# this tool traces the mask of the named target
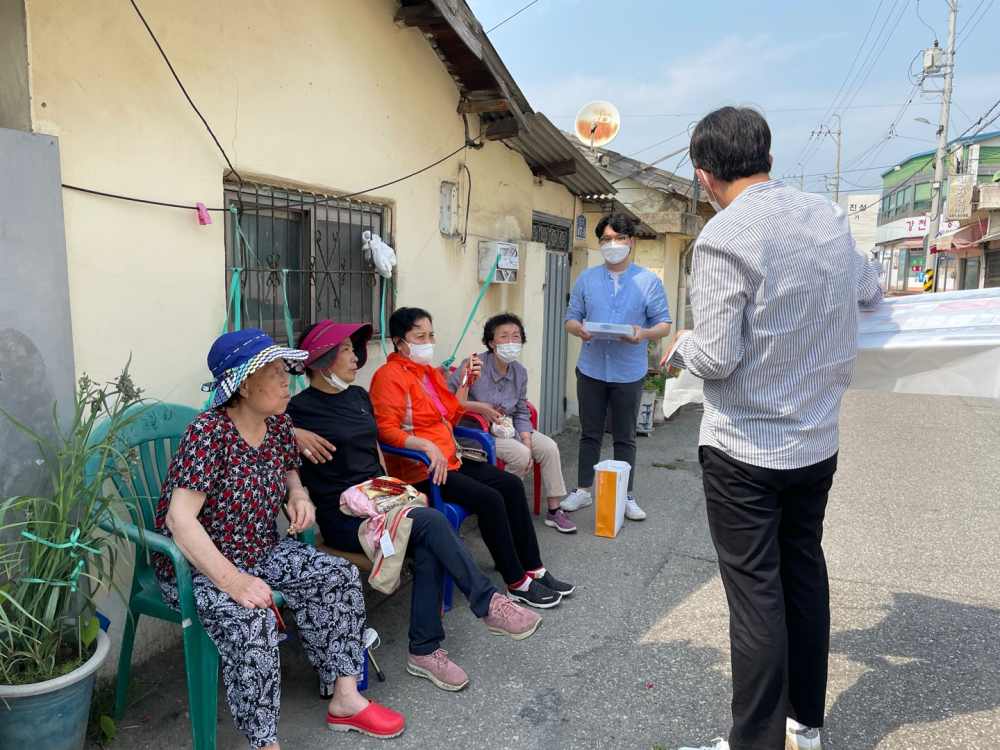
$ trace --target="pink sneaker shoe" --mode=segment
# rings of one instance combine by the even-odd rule
[[[493,595],[487,615],[482,618],[484,623],[491,634],[499,636],[507,636],[514,640],[521,640],[529,637],[536,631],[541,622],[540,615],[526,610],[498,592]]]
[[[431,654],[424,656],[408,655],[407,672],[412,675],[428,679],[441,689],[454,692],[459,691],[466,687],[469,681],[467,674],[459,667],[448,659],[446,650],[440,648]]]

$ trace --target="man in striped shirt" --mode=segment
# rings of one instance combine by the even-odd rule
[[[828,579],[821,543],[824,513],[837,464],[839,407],[850,380],[857,349],[858,305],[870,310],[881,301],[881,266],[857,251],[845,212],[821,196],[803,193],[770,178],[770,131],[764,118],[753,109],[725,107],[704,117],[693,131],[689,154],[716,212],[697,240],[693,254],[691,293],[695,329],[679,333],[669,361],[704,379],[705,403],[699,450],[709,523],[729,604],[733,685],[733,727],[728,741],[715,746],[735,750],[781,750],[786,740],[795,750],[820,748],[819,728],[823,726],[830,627]]]

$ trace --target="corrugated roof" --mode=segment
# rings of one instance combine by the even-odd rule
[[[570,144],[545,116],[532,109],[477,20],[464,0],[402,0],[395,22],[404,27],[418,27],[452,76],[462,96],[458,111],[477,114],[483,122],[491,124],[486,133],[487,140],[500,140],[522,155],[534,174],[558,182],[577,196],[613,193],[613,188],[598,170]]]
[[[956,144],[969,145],[1000,136],[1000,131],[992,131],[994,132],[980,134],[974,137],[968,138],[959,137],[948,142],[948,148]],[[895,165],[879,175],[883,178],[903,165],[915,159],[923,157],[931,157],[936,154],[937,149],[931,150],[914,154],[902,160]]]

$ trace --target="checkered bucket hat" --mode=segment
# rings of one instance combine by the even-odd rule
[[[233,395],[244,380],[262,367],[277,359],[285,359],[291,373],[299,375],[304,373],[304,360],[310,355],[307,351],[277,346],[272,338],[260,329],[251,328],[224,334],[215,341],[208,355],[208,366],[215,380],[202,385],[203,392],[215,392],[210,405],[213,409],[223,404]]]

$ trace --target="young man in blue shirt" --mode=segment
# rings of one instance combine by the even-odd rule
[[[639,522],[646,517],[632,495],[636,469],[636,427],[644,380],[648,372],[647,341],[662,339],[669,334],[671,321],[663,283],[654,273],[629,262],[635,243],[635,226],[625,214],[615,212],[597,222],[596,233],[606,264],[582,272],[573,287],[566,317],[566,328],[569,333],[582,339],[584,343],[576,368],[581,430],[577,487],[560,504],[565,511],[574,511],[593,503],[590,488],[594,481],[594,466],[600,460],[607,411],[610,404],[615,460],[626,461],[632,467],[629,478],[626,517]],[[585,330],[585,321],[631,325],[633,336],[622,336],[619,340],[597,339]]]

